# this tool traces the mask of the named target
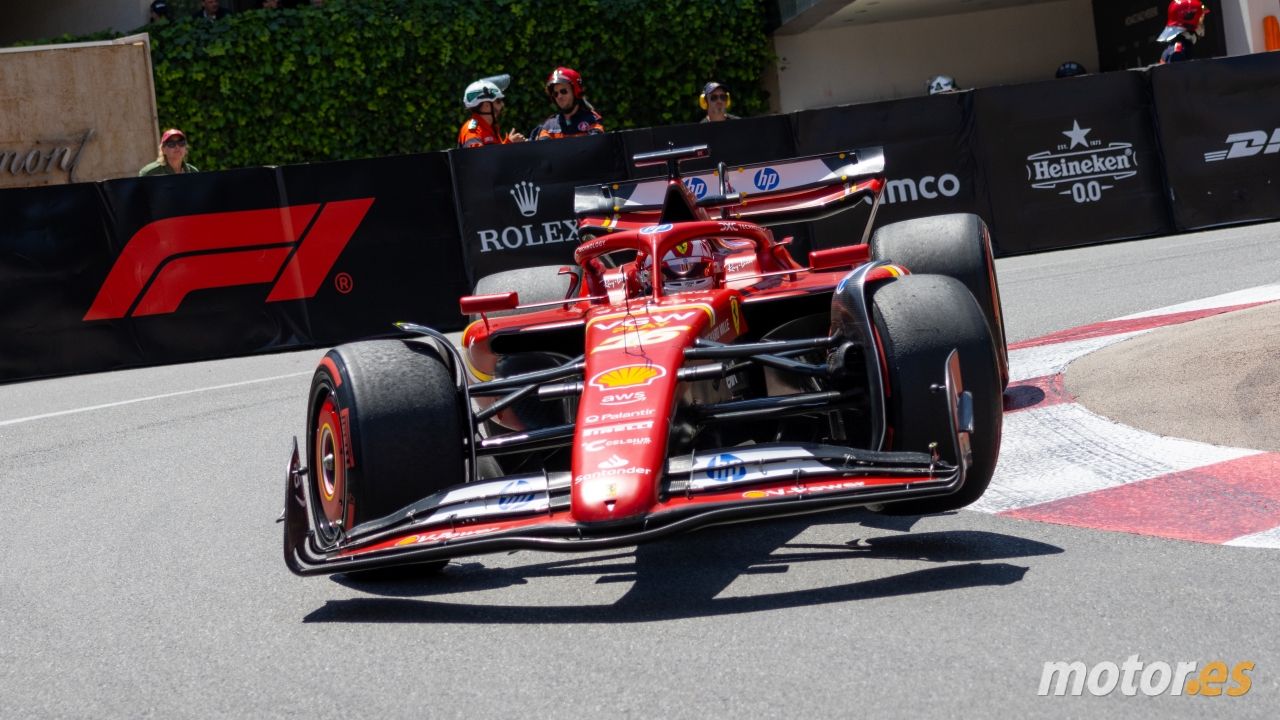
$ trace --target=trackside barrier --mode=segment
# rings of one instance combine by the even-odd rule
[[[1008,255],[1280,217],[1280,120],[1280,54],[1269,53],[1067,79],[709,124],[642,129],[571,140],[329,163],[4,190],[0,196],[0,381],[328,345],[392,332],[391,322],[409,320],[451,331],[463,325],[455,302],[480,277],[507,269],[570,262],[577,235],[572,218],[572,189],[576,185],[643,176],[626,159],[636,152],[689,143],[708,143],[716,160],[731,166],[869,145],[885,146],[889,182],[875,224],[943,213],[975,212],[991,225],[998,255]],[[776,228],[777,235],[795,234],[797,252],[849,243],[861,219],[836,217],[801,228]]]

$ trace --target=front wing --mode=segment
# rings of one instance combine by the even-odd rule
[[[785,516],[950,494],[962,487],[970,462],[969,440],[973,429],[972,397],[962,389],[957,353],[952,352],[947,361],[945,386],[936,389],[947,394],[954,465],[942,461],[938,453],[882,452],[819,444],[762,444],[707,451],[669,459],[657,502],[641,522],[619,527],[586,526],[572,521],[569,510],[570,472],[517,475],[456,486],[423,499],[391,515],[353,528],[333,547],[319,547],[314,529],[305,475],[295,438],[286,481],[284,553],[289,570],[299,575],[340,573],[519,549],[576,552],[630,546],[706,526],[757,518]]]

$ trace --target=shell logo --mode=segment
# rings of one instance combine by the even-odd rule
[[[765,491],[755,490],[753,491],[747,491],[742,493],[742,497],[750,499],[758,499],[768,497],[768,495]]]
[[[656,379],[666,375],[665,368],[654,365],[627,365],[598,373],[590,379],[590,384],[599,389],[604,390],[628,387],[641,387],[649,385]]]

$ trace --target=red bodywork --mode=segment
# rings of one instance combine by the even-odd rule
[[[675,460],[669,447],[673,418],[681,407],[716,405],[729,399],[727,382],[708,382],[697,370],[713,360],[688,360],[694,348],[732,344],[748,333],[747,310],[752,304],[805,295],[831,296],[837,285],[870,260],[867,242],[811,253],[811,266],[799,265],[772,233],[749,218],[830,213],[830,208],[867,201],[873,214],[884,184],[882,157],[877,148],[868,174],[824,178],[821,182],[756,197],[736,194],[707,209],[677,177],[666,183],[662,205],[612,198],[613,214],[580,213],[584,240],[574,254],[583,274],[574,297],[532,305],[532,313],[476,319],[463,333],[461,354],[474,389],[494,381],[504,342],[557,331],[582,331],[582,362],[569,472],[536,474],[457,486],[407,514],[412,521],[353,533],[352,542],[328,550],[313,547],[304,513],[287,513],[286,559],[296,574],[334,572],[519,547],[556,550],[584,550],[630,544],[693,527],[755,515],[782,514],[895,499],[912,492],[946,494],[963,483],[964,467],[936,466],[933,459],[916,457],[884,470],[837,448],[754,446],[712,456],[687,453]],[[710,289],[668,293],[658,271],[645,283],[645,263],[693,240],[711,241],[717,249]],[[462,298],[462,312],[481,315],[517,307],[515,292]],[[862,282],[876,282],[905,274],[901,267],[880,263],[866,267]],[[295,451],[288,508],[306,507]],[[509,407],[491,419],[511,431],[525,430]],[[692,220],[662,222],[672,203],[683,204]],[[477,413],[494,404],[493,396],[472,396]],[[759,477],[745,486],[732,483],[751,467]],[[952,397],[953,415],[961,391],[957,363]],[[605,263],[603,257],[625,252],[624,262]]]

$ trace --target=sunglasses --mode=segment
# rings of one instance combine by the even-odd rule
[[[562,96],[569,95],[573,92],[567,88],[558,88],[554,90],[554,96]]]
[[[175,140],[169,140],[164,142],[163,146],[167,148],[184,147],[187,145],[187,141],[184,139],[177,139]]]
[[[717,102],[722,101],[727,101],[730,96],[726,93],[714,93],[707,96],[708,100]]]

